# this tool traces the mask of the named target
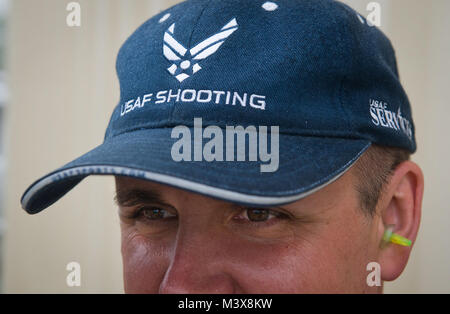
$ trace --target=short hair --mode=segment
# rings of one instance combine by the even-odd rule
[[[363,211],[371,217],[375,215],[379,198],[394,171],[401,163],[410,159],[411,153],[404,149],[377,145],[373,144],[361,157],[354,165],[356,177],[355,187],[359,195],[360,204]]]

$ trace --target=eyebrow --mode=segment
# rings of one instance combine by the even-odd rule
[[[154,191],[135,188],[131,189],[128,188],[124,189],[117,189],[114,198],[116,205],[121,206],[132,206],[140,204],[159,203],[164,203],[163,199],[159,193]]]

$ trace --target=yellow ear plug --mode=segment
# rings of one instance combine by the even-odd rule
[[[390,243],[399,244],[397,245],[406,246],[411,246],[411,240],[408,239],[393,232],[394,228],[394,225],[388,225],[387,227],[386,225],[386,230],[383,236],[383,241],[385,244]]]

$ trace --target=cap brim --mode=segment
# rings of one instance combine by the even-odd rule
[[[171,138],[172,128],[162,129],[146,129],[122,134],[107,140],[101,145],[75,160],[38,180],[27,189],[21,199],[22,207],[30,214],[38,213],[53,204],[89,175],[109,175],[128,176],[164,184],[227,201],[254,206],[273,206],[291,203],[304,197],[331,183],[348,170],[370,145],[370,141],[358,139],[307,137],[279,134],[279,169],[274,172],[261,172],[260,166],[263,162],[197,161],[174,162],[171,155],[172,145],[178,140]]]

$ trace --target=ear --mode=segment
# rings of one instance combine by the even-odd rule
[[[411,240],[413,244],[409,247],[406,247],[391,243],[379,251],[379,263],[381,267],[381,280],[391,281],[400,276],[406,266],[411,250],[417,235],[420,223],[422,202],[424,186],[424,179],[423,174],[419,166],[411,161],[405,161],[397,167],[386,187],[380,201],[378,209],[383,222],[380,226],[379,238],[380,244],[385,230],[384,226],[391,224],[395,225],[394,232]]]

